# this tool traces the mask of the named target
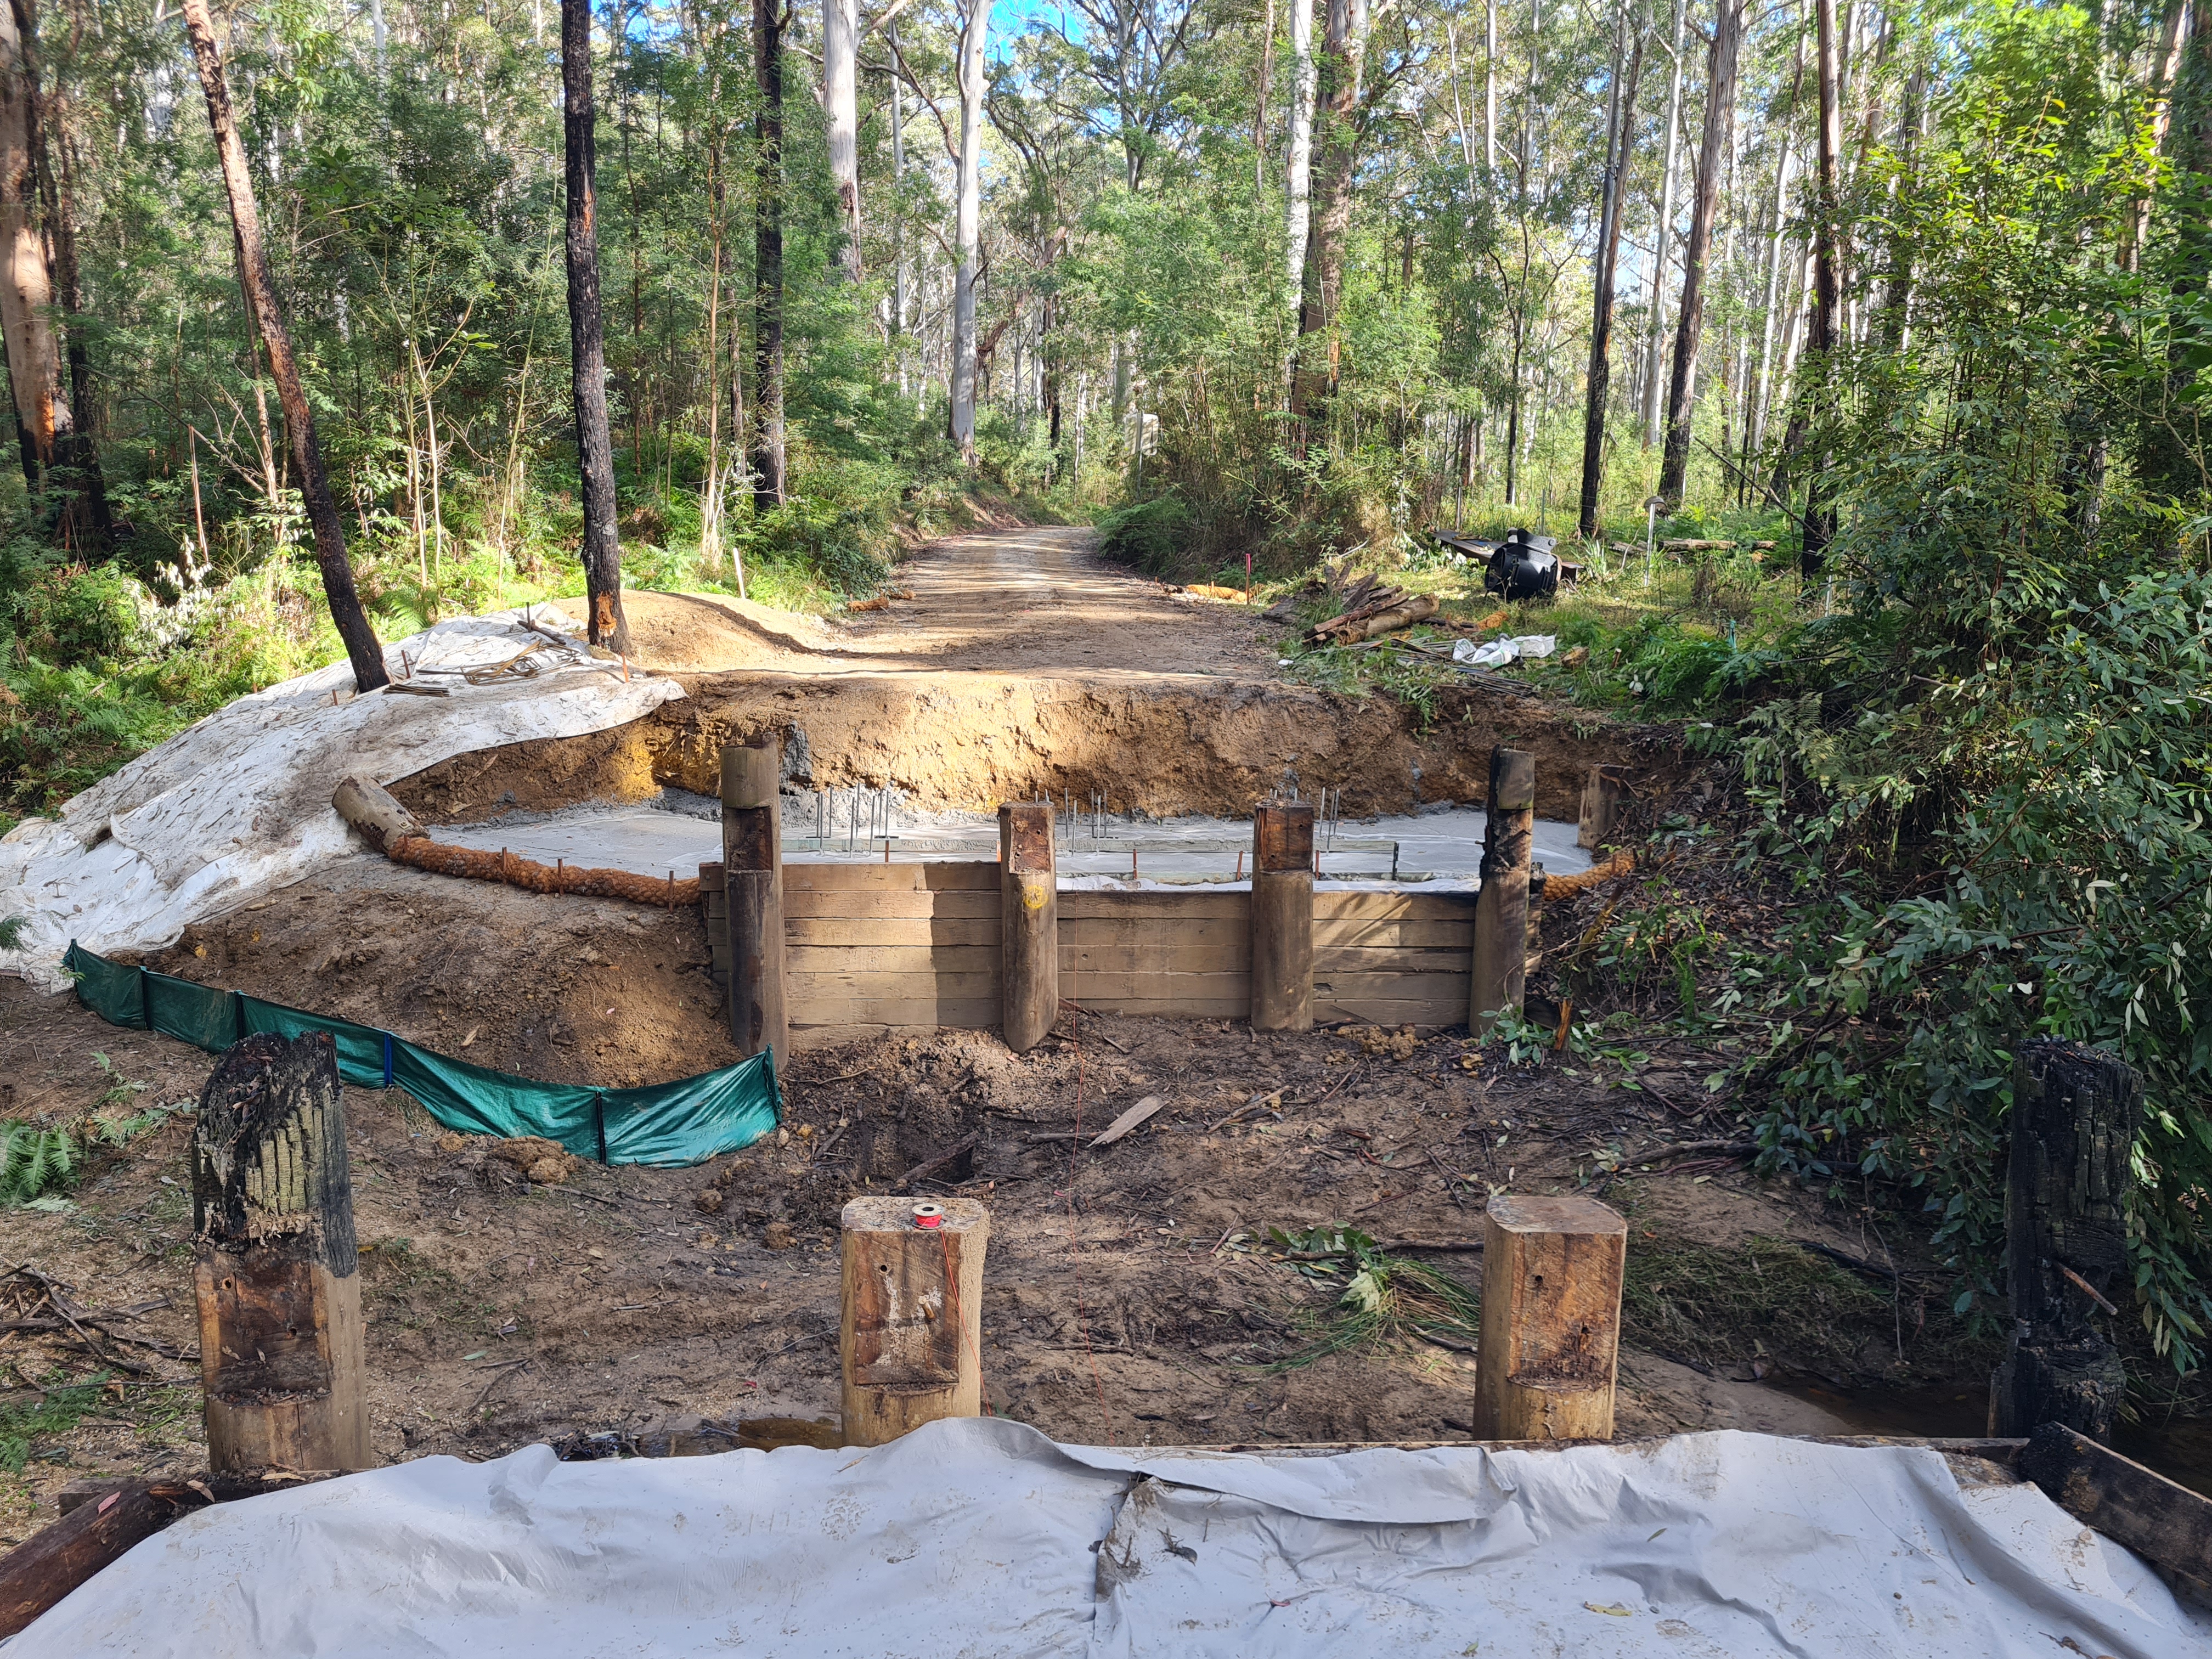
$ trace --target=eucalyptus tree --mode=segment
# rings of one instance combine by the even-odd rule
[[[571,341],[574,405],[583,507],[582,564],[587,583],[587,627],[590,643],[626,653],[629,642],[621,599],[621,560],[611,428],[607,410],[604,323],[599,261],[595,108],[592,83],[591,0],[562,0],[561,25],[565,197],[565,258]]]

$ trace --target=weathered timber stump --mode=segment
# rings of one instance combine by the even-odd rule
[[[1995,1434],[2024,1437],[2045,1423],[2058,1423],[2100,1443],[2108,1440],[2125,1389],[2119,1354],[2094,1322],[2100,1297],[2108,1302],[2126,1277],[2125,1200],[2133,1179],[2132,1147],[2142,1116],[2140,1088],[2132,1069],[2116,1056],[2057,1040],[2036,1040],[2023,1044],[2015,1054],[2006,1200],[2006,1272],[2014,1320],[2010,1348],[1992,1379],[1990,1419]]]
[[[989,1218],[981,1203],[951,1197],[927,1207],[939,1211],[934,1227],[918,1224],[917,1205],[905,1198],[866,1197],[848,1202],[842,1213],[842,1255],[841,1340],[842,1425],[847,1445],[883,1444],[930,1420],[981,1413],[981,1312]]]
[[[1596,1200],[1579,1196],[1541,1197],[1501,1194],[1489,1202],[1486,1220],[1480,1329],[1474,1413],[1474,1437],[1480,1439],[1609,1439],[1613,1436],[1620,1303],[1625,1272],[1626,1221]]]
[[[367,1362],[341,1089],[333,1039],[319,1032],[293,1042],[270,1033],[244,1037],[217,1062],[201,1097],[191,1158],[197,1255],[195,1274],[210,1460],[213,1469],[359,1470],[372,1466],[363,1393]]]

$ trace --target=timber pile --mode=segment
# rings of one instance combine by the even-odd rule
[[[1310,627],[1304,636],[1309,644],[1346,645],[1373,639],[1431,617],[1440,608],[1433,595],[1409,593],[1370,574],[1363,578],[1346,592],[1344,612]]]

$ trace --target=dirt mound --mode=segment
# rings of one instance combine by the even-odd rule
[[[720,594],[672,593],[630,589],[622,598],[631,641],[630,660],[638,665],[660,672],[715,672],[742,669],[804,671],[822,666],[817,658],[840,645],[836,629],[818,619]],[[581,629],[584,616],[580,600],[555,606],[572,629]]]

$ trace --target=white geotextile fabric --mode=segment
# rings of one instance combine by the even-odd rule
[[[2182,1607],[2142,1561],[2074,1522],[2032,1486],[1959,1486],[1942,1455],[1921,1448],[1844,1449],[1733,1432],[1547,1453],[1379,1450],[1328,1457],[1176,1456],[1059,1446],[1018,1424],[973,1420],[935,1424],[875,1451],[793,1449],[669,1461],[562,1464],[542,1445],[480,1466],[439,1457],[196,1514],[143,1544],[3,1647],[4,1659],[409,1656],[410,1659],[568,1659],[571,1656],[1791,1656],[1927,1659],[2185,1659],[2212,1653],[2212,1626]]]
[[[349,851],[346,827],[330,805],[341,777],[357,770],[388,783],[460,754],[531,739],[583,735],[624,724],[684,694],[677,683],[589,659],[580,644],[536,653],[539,662],[566,663],[552,671],[477,687],[435,670],[499,664],[540,640],[510,612],[447,621],[384,649],[388,670],[451,688],[446,697],[382,692],[354,697],[352,670],[343,661],[236,700],[70,799],[57,818],[28,820],[0,840],[0,916],[27,920],[19,949],[0,952],[0,969],[16,969],[50,991],[66,984],[58,963],[72,937],[93,951],[158,948],[173,941],[185,927]]]

